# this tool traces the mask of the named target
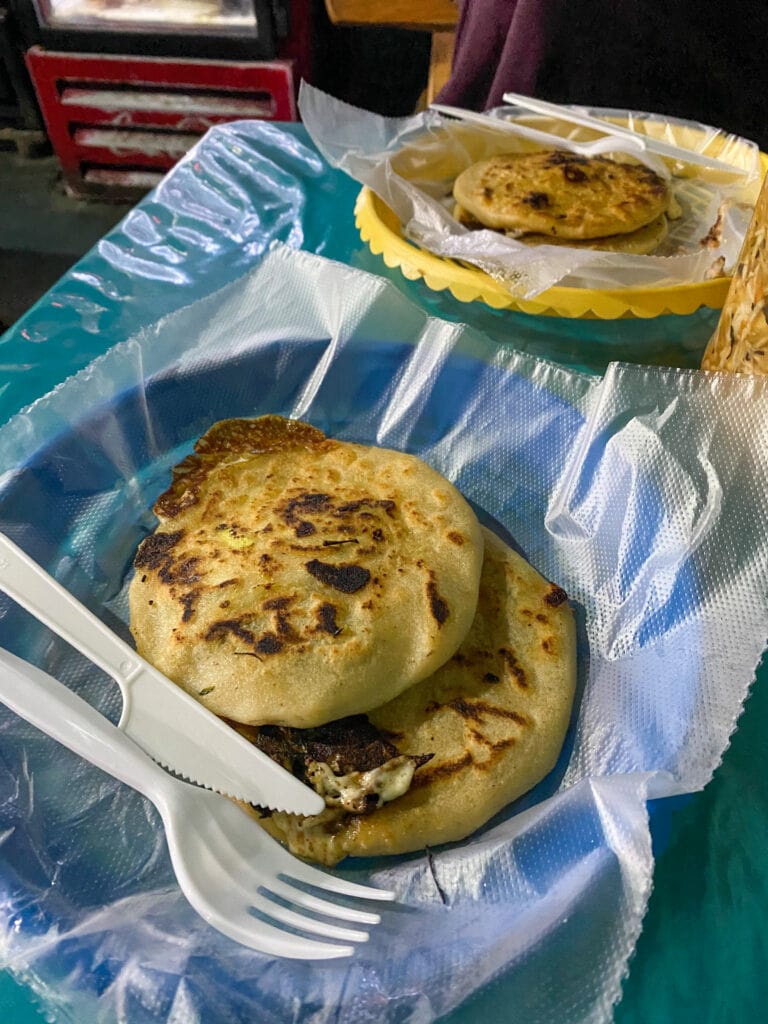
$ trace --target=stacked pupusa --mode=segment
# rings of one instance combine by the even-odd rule
[[[641,164],[616,161],[605,156],[583,157],[560,149],[526,154],[499,154],[471,165],[456,178],[453,190],[456,218],[467,227],[499,230],[529,245],[552,244],[636,254],[649,254],[656,250],[667,235],[668,220],[681,214],[666,182],[653,171]]]
[[[195,453],[177,467],[172,485],[154,505],[160,526],[139,546],[130,591],[131,625],[139,654],[324,795],[327,811],[312,819],[277,812],[260,820],[296,852],[329,864],[345,856],[403,852],[466,836],[549,771],[557,757],[567,727],[575,683],[575,629],[565,593],[539,576],[521,557],[480,526],[469,504],[447,480],[416,457],[395,451],[332,440],[308,424],[271,416],[217,423],[196,443]]]

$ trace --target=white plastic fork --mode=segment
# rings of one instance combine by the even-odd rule
[[[375,925],[380,915],[316,896],[295,885],[308,885],[326,893],[357,898],[393,900],[394,893],[354,883],[312,867],[289,854],[237,805],[223,796],[171,777],[122,732],[82,698],[37,667],[0,648],[0,700],[20,716],[85,759],[143,794],[155,805],[163,821],[172,865],[183,893],[197,912],[213,927],[240,944],[263,953],[294,959],[330,959],[349,956],[355,951],[351,943],[367,941],[367,931],[326,922],[317,914],[358,925]],[[298,934],[294,929],[335,941],[329,942]]]
[[[487,128],[516,135],[546,147],[554,147],[567,150],[581,156],[589,157],[611,152],[622,152],[632,156],[665,178],[670,178],[670,172],[662,160],[647,151],[645,140],[638,136],[632,136],[628,133],[618,132],[594,140],[581,142],[525,125],[515,120],[480,113],[442,104],[431,104],[430,109],[442,114]],[[610,131],[610,126],[606,126],[605,131]]]
[[[504,101],[521,109],[597,130],[611,137],[642,143],[643,149],[650,153],[657,153],[678,160],[731,174],[745,175],[745,169],[692,150],[686,147],[682,147],[626,127],[616,125],[602,118],[592,116],[581,110],[508,91],[503,96]]]

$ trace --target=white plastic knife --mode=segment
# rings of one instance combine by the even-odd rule
[[[227,795],[268,808],[306,815],[317,814],[325,808],[323,799],[180,688],[140,656],[6,536],[0,532],[0,589],[118,682],[124,699],[119,727],[157,762],[193,782]]]
[[[745,169],[698,152],[612,123],[566,106],[512,92],[503,93],[504,101],[531,112],[560,119],[570,123],[593,128],[613,137],[639,141],[644,150],[681,161],[736,175],[743,175],[747,173]]]

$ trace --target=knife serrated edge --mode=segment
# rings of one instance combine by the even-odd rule
[[[255,806],[268,808],[270,811],[309,815],[318,812],[310,811],[298,811],[289,806],[281,806],[276,800],[271,800],[268,804],[263,801],[255,801],[252,793],[250,796],[233,792],[225,791],[221,788],[213,786],[180,771],[175,767],[141,747],[144,751],[157,765],[185,782],[211,791],[219,794],[226,798]],[[138,746],[138,741],[131,737]]]
[[[114,679],[120,687],[123,698],[123,711],[120,723],[127,735],[154,759],[189,779],[203,778],[202,785],[225,794],[251,793],[239,798],[266,807],[283,808],[298,813],[317,813],[325,807],[322,798],[228,726],[144,659],[9,538],[0,532],[0,589]],[[173,729],[173,719],[153,720],[150,709],[160,695],[169,697],[175,714],[185,711],[191,734],[180,736],[175,748],[179,760],[168,754],[168,731]],[[218,754],[221,744],[230,751],[233,761],[238,751],[239,768]],[[198,747],[198,760],[192,764],[184,753],[185,745]],[[200,771],[201,765],[217,765],[216,777]],[[151,689],[140,694],[142,680],[151,684]],[[204,744],[195,743],[202,731]],[[137,721],[136,706],[144,714]],[[283,795],[277,801],[270,791]],[[266,787],[259,775],[269,780]]]
[[[136,656],[140,664],[138,670],[131,673],[124,690],[124,704],[119,727],[159,764],[189,780],[242,801],[277,810],[306,815],[318,814],[325,806],[322,797],[302,782],[152,666]],[[167,707],[162,706],[164,699],[170,700],[175,718],[169,716]]]

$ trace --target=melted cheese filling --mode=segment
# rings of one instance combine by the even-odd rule
[[[308,781],[325,800],[326,808],[318,815],[304,816],[275,811],[272,816],[292,852],[331,866],[345,855],[343,836],[339,831],[349,819],[350,814],[360,816],[404,795],[410,787],[418,761],[407,755],[400,755],[369,771],[353,771],[345,775],[335,775],[329,765],[323,762],[310,762],[307,771]]]
[[[365,772],[353,771],[345,775],[335,775],[327,763],[321,762],[310,762],[307,771],[308,781],[323,798],[327,807],[343,809],[349,813],[359,814],[371,811],[405,794],[410,787],[416,767],[416,760],[406,755],[398,755],[380,766]]]

